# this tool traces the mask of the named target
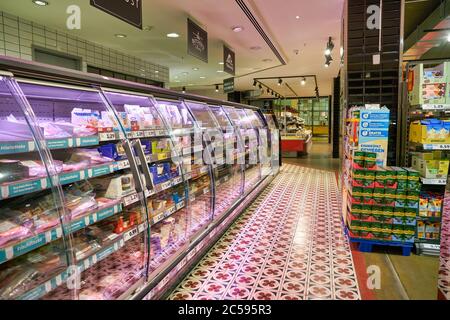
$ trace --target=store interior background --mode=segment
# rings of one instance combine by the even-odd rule
[[[46,6],[38,6],[30,0],[0,2],[0,55],[35,61],[125,80],[168,88],[177,91],[253,105],[276,115],[280,124],[285,123],[286,117],[299,119],[299,125],[292,136],[304,141],[303,152],[286,152],[282,161],[335,172],[340,170],[342,111],[335,90],[341,64],[341,32],[344,0],[299,1],[295,0],[271,1],[241,0],[231,1],[190,1],[144,0],[144,28],[140,30],[90,7],[89,1],[53,0]],[[374,292],[377,299],[435,299],[440,257],[420,256],[402,257],[394,248],[373,253],[361,254],[367,265],[374,264],[381,266],[390,286]],[[404,60],[450,58],[450,41],[446,38],[450,25],[450,0],[405,0],[404,29]],[[208,31],[209,55],[207,64],[186,53],[186,20],[188,16]],[[225,43],[236,52],[236,73],[234,77],[234,92],[223,93],[223,81],[232,76],[223,72],[222,48]],[[66,8],[75,3],[82,9],[81,30],[68,30]],[[324,51],[330,38],[335,46],[331,53],[333,60],[326,68]],[[242,9],[242,5],[250,8],[251,20]],[[178,36],[169,37],[172,32]]]

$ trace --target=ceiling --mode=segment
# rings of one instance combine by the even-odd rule
[[[316,75],[321,96],[331,94],[332,78],[337,75],[339,68],[339,52],[341,21],[344,0],[319,0],[311,1],[283,0],[280,6],[280,0],[247,0],[243,1],[287,64],[283,66],[235,0],[143,0],[143,22],[151,30],[140,30],[121,21],[89,5],[90,0],[48,0],[51,5],[44,7],[37,6],[30,0],[1,1],[0,10],[67,32],[79,37],[170,68],[170,87],[177,88],[184,86],[195,89],[210,88],[231,75],[217,72],[223,68],[219,63],[222,59],[222,47],[224,42],[236,52],[236,91],[253,90],[253,78],[264,77],[275,77],[310,74]],[[186,22],[188,16],[208,31],[209,43],[209,62],[205,63],[187,54]],[[81,30],[66,30],[66,8],[73,3],[81,7],[82,21]],[[305,86],[300,86],[300,78],[286,81],[298,96],[314,96],[315,85],[309,78]],[[324,51],[329,35],[333,38],[336,47],[332,53],[334,60],[330,68],[324,68]],[[277,80],[263,82],[284,96],[293,96],[292,91],[285,85],[277,86]],[[180,34],[180,38],[169,38],[165,35],[172,32]],[[243,31],[236,33],[231,30],[235,26],[243,26]],[[127,38],[117,38],[114,34],[126,34]]]

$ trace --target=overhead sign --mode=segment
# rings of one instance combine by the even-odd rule
[[[224,68],[223,70],[228,73],[232,75],[235,75],[235,53],[230,49],[226,46],[224,44],[223,51],[223,59],[224,65],[223,63]]]
[[[234,92],[234,78],[227,78],[229,79],[225,79],[223,82],[224,93],[227,93]]]
[[[385,167],[387,159],[388,143],[390,119],[390,113],[388,109],[380,109],[376,110],[372,109],[360,110],[359,148],[359,150],[367,152],[373,152],[377,153],[377,165]]]
[[[188,54],[189,54],[207,63],[208,61],[208,37],[207,32],[200,27],[198,25],[188,18],[187,20],[188,28]]]
[[[95,7],[107,13],[128,23],[142,30],[143,25],[142,20],[142,0],[90,0],[91,6]]]

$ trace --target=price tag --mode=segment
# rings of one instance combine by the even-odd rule
[[[186,257],[185,259],[184,257],[179,263],[177,266],[176,270],[179,271],[186,265],[187,261]]]
[[[129,205],[138,201],[139,198],[137,193],[135,193],[133,194],[128,196],[124,198],[124,202],[125,206]]]
[[[424,104],[423,106],[422,104],[422,109],[425,110],[442,110],[449,109],[450,107],[450,105],[442,104]]]
[[[129,160],[122,160],[117,163],[119,171],[120,170],[125,169],[130,167]]]
[[[117,137],[115,132],[104,132],[99,134],[99,140],[102,141],[106,141],[117,140]]]
[[[134,131],[133,133],[133,137],[136,138],[143,138],[145,136],[143,131]]]
[[[189,252],[187,256],[187,260],[190,260],[195,256],[196,252],[195,248],[193,249]]]
[[[131,230],[126,232],[124,235],[124,240],[127,241],[128,241],[134,237],[138,234],[138,230],[139,229],[135,228]]]
[[[172,181],[166,181],[168,182],[164,182],[161,186],[162,189],[164,190],[170,188],[172,185]]]

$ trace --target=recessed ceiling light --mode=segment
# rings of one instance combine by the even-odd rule
[[[300,16],[297,15],[295,18],[298,20],[300,19]]]
[[[237,32],[236,33],[243,31],[245,29],[241,26],[236,26],[232,27],[233,32]]]
[[[196,67],[193,68],[194,71],[198,71],[200,69]]]
[[[176,83],[180,83],[182,81],[178,80],[175,80]]]
[[[195,84],[189,83],[188,86],[193,86]]]
[[[262,48],[259,46],[253,46],[249,48],[252,50],[259,50]]]
[[[266,62],[270,62],[273,60],[271,59],[264,59],[261,61]]]
[[[179,34],[175,33],[170,33],[166,35],[167,37],[172,38],[178,38],[179,36]]]
[[[128,37],[124,34],[115,34],[115,37],[120,38],[125,38]]]
[[[157,70],[155,70],[155,73],[159,73],[159,71]]]
[[[221,70],[217,70],[218,73],[223,73],[225,71]]]
[[[200,76],[200,79],[206,79],[206,77],[204,76]]]
[[[32,0],[33,3],[39,6],[46,6],[50,4],[46,1],[42,0]]]
[[[145,26],[144,25],[143,30],[147,31],[151,31],[154,27],[152,26]]]
[[[219,62],[219,65],[223,65],[225,63],[223,62]]]
[[[182,74],[186,76],[186,75],[190,74],[187,72],[183,72]]]

